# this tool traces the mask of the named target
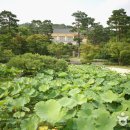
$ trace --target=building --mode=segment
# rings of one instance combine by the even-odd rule
[[[77,44],[75,40],[74,42],[74,37],[78,34],[74,32],[69,31],[72,29],[64,28],[66,29],[55,29],[53,30],[53,34],[52,35],[54,43],[55,42],[57,42],[62,43],[60,42],[64,43],[68,43]]]

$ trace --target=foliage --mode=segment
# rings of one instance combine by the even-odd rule
[[[130,45],[128,43],[122,42],[109,42],[107,46],[108,54],[110,54],[113,59],[117,62],[118,62],[119,65],[123,64],[121,65],[125,64],[129,64],[129,60],[128,63],[126,59],[129,58]]]
[[[42,61],[44,64],[45,69],[52,69],[56,71],[66,71],[68,67],[68,62],[66,62],[66,61],[62,59],[58,59],[50,56],[42,56]]]
[[[66,61],[62,60],[59,60],[55,58],[47,56],[42,56],[38,54],[37,54],[25,53],[27,54],[19,55],[14,57],[9,61],[7,65],[9,66],[18,68],[23,70],[24,75],[28,75],[28,74],[30,75],[35,74],[40,71],[47,69],[53,69],[57,71],[63,71],[67,70],[68,65]]]
[[[50,20],[44,20],[41,27],[41,33],[47,36],[48,36],[49,39],[51,39],[51,35],[53,32],[53,30],[52,25],[53,25]]]
[[[47,54],[48,53],[47,49],[48,41],[48,37],[42,34],[32,34],[34,35],[30,35],[27,39],[27,43],[28,51],[32,53]]]
[[[122,76],[114,72],[112,72],[104,68],[96,66],[70,65],[67,72],[59,72],[53,73],[53,70],[47,69],[33,77],[23,77],[15,79],[12,81],[7,81],[0,84],[0,115],[0,128],[8,130],[10,129],[17,130],[36,130],[40,126],[48,126],[48,130],[49,129],[57,128],[57,130],[88,130],[86,129],[95,130],[115,130],[130,129],[130,123],[123,127],[118,124],[117,117],[121,112],[125,112],[130,117],[130,100],[129,102],[130,91],[129,93],[130,75]]]
[[[63,56],[64,50],[64,44],[57,44],[53,43],[49,45],[48,44],[48,48],[47,46],[49,52],[52,56],[56,56],[57,58],[61,58],[62,54]]]
[[[25,75],[30,74],[36,73],[38,71],[42,68],[43,68],[44,64],[42,61],[42,57],[40,55],[36,54],[26,53],[27,54],[19,55],[14,57],[9,61],[7,65],[11,67],[14,67],[24,70],[24,73]]]
[[[5,63],[9,61],[14,55],[11,50],[7,50],[2,48],[1,46],[0,48],[0,61],[1,63]]]
[[[11,34],[3,34],[1,35],[0,36],[0,46],[4,48],[5,49],[9,49],[10,51],[11,47],[11,41],[12,37]]]
[[[85,36],[86,36],[88,29],[94,22],[94,19],[90,17],[88,17],[88,15],[84,12],[79,11],[75,12],[71,15],[75,17],[75,22],[73,22],[73,26],[72,31],[77,32],[77,38],[76,36],[75,41],[77,41],[77,42],[79,46],[80,49],[80,45],[80,44],[82,40],[84,37]],[[78,50],[78,54],[80,57],[80,50],[79,48]]]
[[[82,57],[81,62],[84,63],[91,63],[92,61],[99,51],[99,47],[97,46],[95,46],[91,44],[83,44],[81,47],[81,59]]]
[[[120,41],[124,38],[127,38],[127,34],[130,28],[130,17],[128,16],[127,15],[124,9],[120,9],[118,10],[113,10],[112,14],[109,18],[107,22],[110,28],[110,29],[114,30],[115,33],[114,34],[116,37],[116,41]]]
[[[67,63],[64,59],[61,59],[57,60],[57,61],[54,66],[55,66],[54,70],[59,71],[66,71],[68,66],[68,61]]]
[[[25,36],[26,37],[31,34],[29,27],[24,26],[20,25],[18,28],[18,32],[20,36]]]
[[[122,50],[120,55],[121,57],[121,61],[123,65],[130,65],[130,47],[129,50]]]
[[[53,30],[52,25],[53,25],[50,20],[44,20],[43,22],[39,20],[33,20],[30,25],[30,29],[33,35],[34,34],[43,34],[47,36],[48,36],[49,39],[51,39],[51,35],[53,32]]]
[[[66,57],[68,61],[68,58],[65,56],[69,55],[67,56],[72,56],[72,52],[77,50],[77,46],[68,44],[60,43],[52,43],[50,44],[49,44],[47,48],[50,55],[54,56],[58,58],[65,58],[66,60]]]
[[[18,28],[17,22],[19,21],[16,17],[16,15],[11,13],[10,11],[5,11],[5,10],[1,12],[0,15],[0,34],[5,34],[9,33],[13,35],[17,32],[17,26]]]
[[[18,76],[22,73],[22,71],[13,67],[10,68],[8,67],[4,64],[0,64],[0,80],[4,79],[5,77],[6,81],[8,77],[9,78],[11,79]]]
[[[13,53],[17,55],[26,53],[28,50],[26,38],[23,36],[17,35],[11,39],[11,43],[10,47]]]
[[[108,28],[104,28],[103,26],[98,23],[94,23],[96,24],[92,24],[94,25],[88,29],[87,37],[89,41],[93,44],[99,44],[108,42],[110,38],[110,32]]]

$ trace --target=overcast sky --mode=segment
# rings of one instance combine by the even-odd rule
[[[106,22],[108,18],[111,14],[112,10],[117,9],[124,8],[129,16],[130,16],[130,0],[0,0],[0,11],[6,10],[10,11],[15,14],[16,14],[21,23],[30,22],[34,19],[37,20],[37,19],[42,20],[42,21],[46,19],[50,20],[54,23],[63,23],[69,25],[74,21],[74,18],[71,16],[73,12],[75,12],[78,10],[85,12],[87,15],[96,19],[96,22],[100,22],[101,24],[105,25]]]

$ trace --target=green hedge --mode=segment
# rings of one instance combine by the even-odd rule
[[[68,67],[68,63],[64,60],[60,59],[57,59],[53,57],[48,56],[44,56],[37,54],[27,53],[25,54],[16,56],[11,59],[7,64],[9,67],[15,67],[23,70],[25,76],[26,75],[31,75],[44,70],[47,69],[52,69],[56,71],[66,71]]]

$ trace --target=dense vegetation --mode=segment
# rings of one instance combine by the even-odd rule
[[[130,61],[126,61],[126,59],[130,59],[130,53],[129,55],[130,49],[130,16],[128,16],[124,9],[120,9],[116,10],[113,10],[112,15],[109,17],[107,22],[108,26],[109,27],[103,27],[100,23],[96,23],[94,18],[89,17],[85,12],[78,11],[72,14],[74,15],[71,15],[75,17],[75,21],[73,24],[73,31],[76,31],[78,34],[76,39],[80,49],[80,44],[81,46],[82,39],[87,38],[87,44],[89,45],[82,45],[79,53],[81,53],[81,57],[83,60],[83,62],[87,62],[86,63],[91,61],[95,58],[102,59],[106,59],[116,64],[123,65],[130,65]],[[98,51],[94,52],[95,48],[99,48]]]
[[[112,14],[107,21],[108,27],[103,27],[100,23],[96,23],[94,18],[92,18],[84,12],[78,11],[72,14],[75,19],[72,26],[67,26],[63,24],[54,24],[49,20],[43,20],[45,21],[37,20],[32,20],[32,22],[18,25],[18,20],[16,15],[11,12],[7,11],[2,11],[0,14],[0,62],[5,63],[9,61],[12,57],[16,55],[20,55],[26,53],[37,53],[41,55],[50,55],[59,58],[63,58],[67,61],[72,56],[72,52],[75,51],[78,56],[82,55],[81,56],[83,63],[91,62],[95,58],[101,59],[105,59],[113,63],[121,65],[129,65],[130,61],[125,59],[130,59],[130,16],[128,16],[124,9],[119,9],[117,10],[113,10]],[[60,43],[62,44],[53,43],[51,34],[53,33],[53,28],[71,28],[71,31],[77,32],[77,36],[75,36],[74,40],[77,41],[77,45],[66,44]],[[82,45],[82,40],[87,38],[87,43]]]
[[[18,26],[18,20],[16,15],[9,11],[2,11],[0,14],[0,86],[0,130],[35,130],[43,126],[45,130],[123,130],[130,130],[130,123],[127,124],[123,112],[130,117],[130,75],[121,75],[101,67],[90,65],[69,65],[68,61],[74,50],[80,56],[83,63],[91,63],[94,58],[101,59],[106,59],[113,63],[121,65],[130,65],[130,18],[126,13],[124,9],[120,9],[118,10],[114,10],[108,20],[108,27],[104,27],[99,23],[95,23],[95,19],[88,16],[86,13],[79,11],[72,14],[75,18],[75,21],[72,26],[54,24],[49,20],[34,20],[30,23],[26,23]],[[52,38],[53,28],[72,28],[72,31],[77,32],[77,36],[73,39],[77,41],[77,45],[66,44],[62,43],[53,43]],[[81,45],[83,38],[87,38],[87,43]],[[121,116],[123,120],[119,120],[118,116]]]
[[[70,65],[67,71],[64,72],[62,71],[57,72],[52,69],[46,69],[39,73],[35,76],[31,77],[18,77],[19,73],[14,68],[14,72],[12,73],[12,68],[3,70],[2,71],[6,74],[2,76],[12,76],[12,74],[17,77],[9,81],[1,82],[0,85],[0,128],[3,130],[36,130],[39,126],[47,127],[50,129],[54,128],[58,130],[104,130],[130,130],[130,123],[123,127],[119,125],[117,117],[122,112],[130,116],[130,103],[129,99],[130,95],[130,87],[129,89],[130,81],[130,75],[126,76],[122,76],[116,73],[100,67],[94,66],[88,66],[82,65],[78,66],[74,65]],[[1,65],[1,67],[7,67],[2,65]]]
[[[71,44],[66,44],[65,46],[62,42],[60,45],[52,42],[52,38],[51,34],[53,33],[53,27],[59,25],[53,25],[50,20],[46,20],[42,21],[38,20],[34,20],[30,23],[22,24],[23,25],[18,25],[18,20],[16,15],[9,11],[2,11],[0,14],[0,62],[3,63],[7,63],[11,58],[16,56],[17,55],[21,55],[27,53],[33,53],[33,54],[37,53],[41,55],[50,55],[57,58],[64,58],[65,60],[69,60],[69,57],[72,56],[72,52],[77,50],[77,46],[75,46]]]

